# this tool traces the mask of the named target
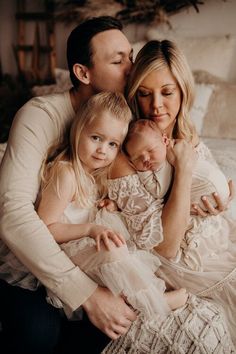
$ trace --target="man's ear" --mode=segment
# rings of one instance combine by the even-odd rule
[[[88,70],[87,66],[80,64],[74,64],[73,69],[73,71],[75,75],[78,79],[78,80],[87,85],[90,83],[89,68]]]

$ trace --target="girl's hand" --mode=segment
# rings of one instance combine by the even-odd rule
[[[114,203],[116,202],[107,198],[103,199],[103,200],[99,202],[98,207],[101,208],[106,208],[107,211],[111,212],[118,211],[118,208],[116,203]]]
[[[234,198],[235,194],[235,190],[234,187],[233,182],[231,179],[228,183],[230,192],[228,200],[226,203],[223,203],[221,199],[216,192],[212,194],[215,201],[215,206],[212,205],[208,199],[207,196],[203,196],[202,199],[203,205],[204,203],[205,210],[204,210],[197,204],[192,205],[191,210],[191,214],[193,215],[197,215],[203,217],[205,217],[211,215],[217,215],[221,212],[227,210],[230,202]]]
[[[93,224],[91,224],[89,232],[89,237],[93,238],[96,242],[96,245],[97,251],[101,251],[101,243],[102,241],[105,247],[109,252],[111,249],[111,245],[109,241],[110,240],[118,247],[122,246],[122,245],[126,244],[126,242],[122,235],[116,232],[101,225]]]

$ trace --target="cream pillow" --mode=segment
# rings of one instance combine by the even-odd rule
[[[151,29],[146,33],[147,40],[160,39],[169,39],[175,42],[184,53],[192,70],[205,70],[212,74],[217,76],[227,81],[233,80],[231,70],[233,68],[236,46],[236,39],[233,35],[197,37],[181,37],[172,31],[168,31],[163,34],[155,29]]]
[[[224,83],[220,83],[213,85],[213,89],[208,105],[202,128],[201,135],[205,137],[221,138],[236,139],[236,85],[232,84]]]
[[[198,134],[202,136],[202,130],[205,116],[207,111],[209,100],[211,96],[213,89],[213,85],[200,83],[202,84],[195,84],[195,98],[193,106],[190,112],[191,119],[194,123]]]

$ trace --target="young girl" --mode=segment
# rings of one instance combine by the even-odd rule
[[[76,264],[100,285],[108,287],[114,294],[122,294],[132,306],[145,316],[150,317],[155,314],[162,318],[169,312],[170,308],[176,308],[185,304],[187,297],[185,289],[177,290],[164,295],[165,286],[163,281],[154,275],[160,264],[159,259],[146,252],[129,252],[125,243],[124,236],[129,239],[128,233],[119,216],[107,212],[105,209],[99,212],[97,207],[100,200],[106,196],[106,188],[107,176],[109,167],[119,151],[128,129],[128,124],[131,119],[131,113],[123,96],[117,93],[101,93],[94,96],[81,108],[71,128],[69,144],[58,154],[59,145],[57,149],[53,148],[56,153],[48,158],[43,171],[43,180],[41,197],[38,208],[38,214],[48,227],[55,239],[72,260]],[[50,293],[51,302],[60,307],[60,302]],[[68,317],[72,315],[67,312]]]

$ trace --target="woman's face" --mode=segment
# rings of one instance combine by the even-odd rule
[[[136,95],[141,113],[141,117],[144,118],[150,119],[155,122],[161,131],[166,133],[170,137],[171,137],[176,118],[180,109],[181,101],[181,92],[176,80],[168,68],[162,68],[164,69],[155,70],[148,74],[140,84],[137,91]]]

